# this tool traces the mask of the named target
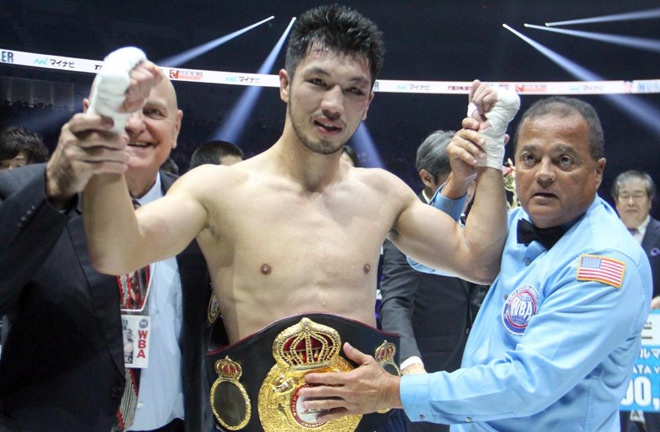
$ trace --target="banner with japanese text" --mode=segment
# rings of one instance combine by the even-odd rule
[[[625,396],[621,404],[621,410],[628,411],[634,410],[643,411],[660,411],[660,310],[653,310],[649,316],[642,332],[642,346],[637,360],[634,367],[632,378]]]

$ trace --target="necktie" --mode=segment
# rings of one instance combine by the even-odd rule
[[[519,219],[517,226],[517,242],[527,245],[533,241],[537,241],[547,249],[550,249],[564,234],[568,230],[570,226],[561,225],[561,226],[546,228],[542,229],[538,228],[528,221],[524,219]]]
[[[117,276],[117,279],[120,291],[120,308],[126,310],[136,310],[141,313],[146,299],[150,276],[149,271],[149,265],[133,272]],[[135,209],[140,208],[140,203],[133,198],[132,202]]]
[[[139,314],[145,307],[150,276],[148,266],[130,273],[117,276],[117,281],[119,286],[120,300],[120,308],[126,312],[126,310],[136,310]],[[139,392],[140,368],[125,368],[126,385],[124,391],[117,414],[117,428],[123,432],[133,424]],[[133,206],[137,209],[140,205],[137,200],[133,200]]]

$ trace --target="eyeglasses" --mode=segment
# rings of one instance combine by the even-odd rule
[[[647,194],[643,192],[635,192],[631,194],[629,193],[622,193],[619,195],[619,199],[623,201],[627,201],[631,198],[635,201],[639,201],[645,198],[647,198]]]

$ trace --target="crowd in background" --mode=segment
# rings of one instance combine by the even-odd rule
[[[0,100],[0,130],[15,126],[22,126],[41,135],[47,147],[52,151],[56,146],[61,127],[74,112],[69,108],[47,103],[31,104],[25,101],[11,102],[7,100]],[[199,145],[212,139],[214,134],[222,124],[224,118],[222,114],[214,117],[210,114],[193,109],[189,104],[183,108],[184,114],[177,147],[172,153],[171,157],[180,169],[181,174],[187,170],[193,153]],[[412,130],[405,130],[393,135],[386,134],[381,138],[389,143],[395,141],[395,152],[381,154],[383,165],[388,171],[393,172],[414,189],[417,185],[417,174],[414,169],[414,156],[416,149],[415,141],[403,139],[412,136]],[[249,119],[241,142],[252,143],[251,148],[242,147],[247,158],[263,150],[276,141],[282,128],[281,124],[268,124],[260,119]],[[369,165],[365,162],[369,158],[367,154],[358,150],[358,155],[363,165]],[[372,131],[375,140],[379,131]]]

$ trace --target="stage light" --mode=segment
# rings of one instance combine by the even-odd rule
[[[660,8],[643,11],[639,11],[619,14],[596,17],[573,20],[544,23],[547,26],[556,26],[593,23],[608,22],[620,21],[637,20],[654,19],[660,17]]]
[[[660,110],[652,105],[633,95],[613,94],[604,94],[603,96],[610,101],[618,108],[634,120],[638,122],[654,134],[660,138],[660,125],[657,120],[660,116]],[[584,81],[601,81],[603,78],[585,68],[584,68],[519,32],[504,23],[503,27],[507,29],[547,57],[563,69],[573,76]]]
[[[20,125],[31,131],[38,131],[42,134],[46,131],[58,132],[58,135],[63,124],[67,122],[72,117],[72,112],[68,110],[54,109],[39,109],[33,108],[28,116],[20,122]],[[46,143],[56,145],[57,142],[53,143]]]
[[[223,140],[238,144],[247,123],[247,121],[262,90],[261,86],[251,86],[246,88],[220,129],[210,138]],[[272,68],[283,45],[296,19],[292,18],[289,24],[267,58],[257,72],[259,74],[268,74]]]
[[[183,52],[156,62],[157,65],[168,67],[177,67],[194,58],[196,58],[221,45],[258,26],[273,19],[274,15],[268,18],[239,30]]]
[[[625,46],[656,52],[660,52],[660,41],[651,39],[635,37],[615,35],[611,35],[602,33],[589,32],[573,30],[545,27],[529,24],[524,24],[525,27],[574,36]]]
[[[506,24],[502,26],[517,36],[550,59],[575,77],[585,81],[599,81],[603,79],[594,73],[584,68],[528,37],[517,31]]]
[[[380,168],[384,168],[384,165],[379,153],[365,123],[362,122],[351,139],[349,140],[348,144],[355,149],[356,153],[360,156],[361,167],[374,168],[372,167]]]

